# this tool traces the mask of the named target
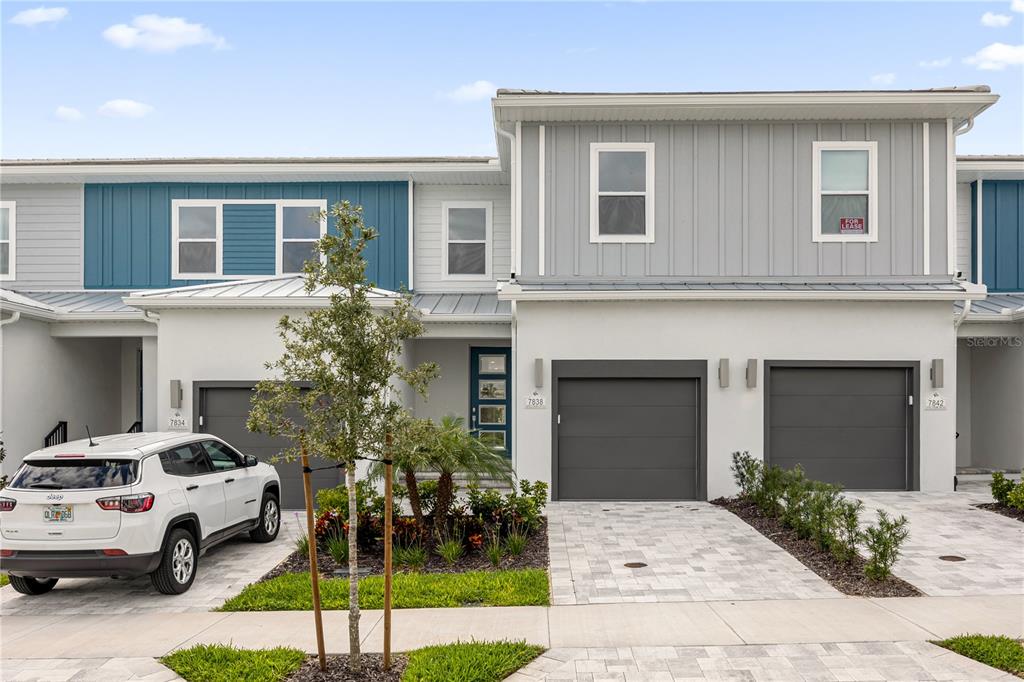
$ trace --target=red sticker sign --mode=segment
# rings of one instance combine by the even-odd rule
[[[841,217],[839,220],[840,234],[865,234],[865,220],[861,217]]]

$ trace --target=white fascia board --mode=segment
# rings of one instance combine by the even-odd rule
[[[956,165],[956,182],[971,182],[981,179],[1004,180],[1019,180],[1024,179],[1024,160],[986,161],[965,161],[957,160]]]
[[[158,335],[158,326],[150,322],[140,321],[138,315],[131,321],[101,320],[97,319],[91,321],[68,318],[49,324],[50,336],[57,338],[67,338],[154,337]]]
[[[327,307],[329,303],[329,297],[229,297],[220,298],[212,297],[158,297],[154,296],[138,297],[131,296],[123,299],[126,305],[140,308],[157,310],[166,309],[311,309]],[[371,298],[371,307],[381,309],[386,308],[394,304],[396,297]]]

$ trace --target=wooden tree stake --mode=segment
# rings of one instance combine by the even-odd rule
[[[313,501],[309,461],[304,441],[301,445],[301,459],[307,522],[307,532],[312,592],[319,665],[321,671],[326,671],[327,667],[326,662],[323,627],[322,620],[317,557],[317,546],[313,508]]]
[[[392,498],[393,464],[391,459],[392,451],[392,436],[390,432],[386,436],[386,448],[385,452],[386,470],[384,489],[385,503],[384,526],[384,616],[383,667],[386,670],[390,669],[391,663],[390,657],[391,651],[391,612],[392,590]]]

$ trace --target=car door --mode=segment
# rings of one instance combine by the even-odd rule
[[[213,440],[205,440],[201,442],[212,463],[214,470],[223,473],[226,517],[225,526],[231,526],[257,517],[259,513],[259,480],[254,468],[244,467],[244,457],[222,442]]]
[[[196,443],[179,445],[160,454],[160,460],[165,472],[176,477],[184,490],[189,509],[198,516],[204,539],[225,527],[226,519],[226,501],[222,474],[215,472],[206,451]]]

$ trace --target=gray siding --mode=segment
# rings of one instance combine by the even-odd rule
[[[1,200],[16,202],[16,280],[1,282],[5,288],[34,289],[82,289],[82,185],[5,184],[0,187]]]
[[[971,183],[958,183],[956,187],[956,266],[970,282],[973,273],[972,250],[972,220],[974,208],[971,198]]]
[[[880,277],[924,274],[924,180],[923,127],[921,122],[666,124],[636,125],[545,125],[545,276],[557,279],[625,278],[630,279],[700,276],[863,276]],[[876,140],[878,144],[878,243],[817,243],[812,240],[812,142],[816,140]],[[589,240],[589,144],[601,141],[646,141],[655,143],[655,242],[651,244],[592,244]],[[929,133],[930,274],[943,274],[947,271],[946,121],[931,121]],[[523,127],[523,277],[538,277],[538,194],[539,133],[537,124]]]
[[[465,292],[494,292],[496,288],[495,281],[509,279],[511,268],[510,256],[511,248],[510,191],[508,186],[416,185],[414,189],[414,287],[417,292],[452,291]],[[444,280],[442,270],[442,224],[441,206],[444,201],[492,201],[492,280],[486,281]]]

